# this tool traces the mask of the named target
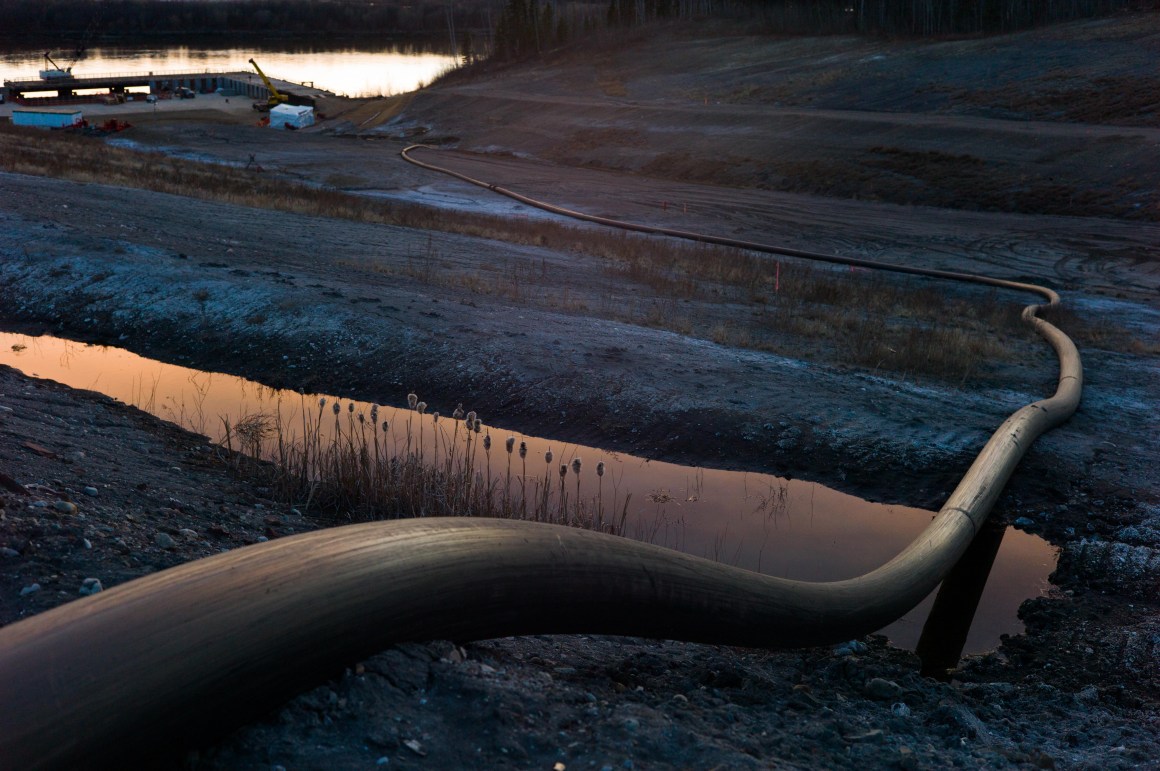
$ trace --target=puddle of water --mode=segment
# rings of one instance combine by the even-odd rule
[[[526,468],[526,489],[547,481],[557,491],[559,466],[581,457],[580,498],[594,503],[598,494],[606,511],[621,511],[629,495],[626,535],[775,576],[820,581],[850,578],[872,570],[900,552],[930,521],[934,513],[908,507],[873,504],[814,483],[757,474],[685,467],[587,447],[557,443],[487,425],[493,444],[490,453],[475,451],[479,476],[506,480],[509,470],[505,441],[510,437],[529,446],[526,467],[514,453],[510,458],[514,487]],[[220,441],[224,418],[235,426],[242,417],[259,413],[275,415],[291,433],[306,417],[313,425],[326,398],[322,428],[333,428],[335,397],[276,390],[234,376],[203,372],[146,359],[121,349],[88,345],[51,337],[0,333],[0,361],[33,376],[103,393]],[[1037,536],[1011,529],[1004,534],[965,643],[966,654],[994,649],[1001,635],[1022,632],[1016,609],[1026,599],[1043,593],[1057,557],[1056,550]],[[462,441],[464,424],[445,417],[456,405],[430,406],[428,412],[443,408],[441,421],[406,410],[377,407],[378,419],[389,422],[391,442],[402,446],[408,433],[428,444]],[[914,650],[934,596],[882,631],[898,646]],[[342,399],[339,423],[346,427],[371,412],[371,404]],[[569,500],[575,501],[577,477],[570,469],[564,479]],[[601,480],[595,475],[598,461],[608,469]],[[554,452],[551,467],[543,459],[548,448]]]

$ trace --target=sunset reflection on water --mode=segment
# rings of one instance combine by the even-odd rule
[[[509,470],[505,439],[528,442],[527,476],[553,479],[558,465],[582,457],[581,496],[591,500],[597,495],[596,463],[603,461],[609,470],[598,485],[606,507],[619,511],[629,495],[626,535],[771,575],[802,580],[823,581],[856,577],[877,567],[901,551],[932,520],[932,511],[871,503],[814,483],[759,474],[687,467],[528,436],[487,425],[494,443],[490,454],[478,453],[477,468],[497,479],[505,478]],[[290,435],[303,423],[303,412],[313,423],[322,397],[328,404],[324,427],[332,424],[329,411],[337,397],[276,390],[234,376],[202,372],[139,357],[127,351],[52,338],[0,333],[0,361],[30,375],[105,394],[220,441],[225,419],[236,425],[240,418],[258,413],[276,415]],[[966,644],[967,654],[995,648],[1001,635],[1021,632],[1016,610],[1023,600],[1043,593],[1056,559],[1056,550],[1040,538],[1009,528],[1003,539]],[[396,442],[405,441],[397,429],[420,420],[428,438],[438,429],[445,441],[453,425],[447,416],[437,428],[430,414],[421,418],[409,410],[379,407],[380,417],[390,423]],[[913,649],[933,598],[882,631],[897,645]],[[428,409],[448,415],[456,405],[431,405]],[[517,480],[526,467],[514,456],[512,470]],[[355,402],[353,414],[371,412],[369,403]],[[554,455],[551,468],[543,459],[550,447]],[[351,401],[343,399],[341,412],[348,413]],[[568,486],[576,484],[570,472]]]
[[[261,81],[247,62],[253,57],[269,77],[296,83],[304,83],[345,96],[356,97],[384,96],[409,92],[429,83],[455,64],[454,58],[445,54],[386,47],[372,50],[348,48],[344,49],[288,52],[276,50],[220,49],[176,46],[172,47],[92,47],[72,69],[77,78],[108,74],[152,72],[163,73],[248,72],[256,83]],[[44,66],[43,49],[0,55],[0,80],[35,80]]]

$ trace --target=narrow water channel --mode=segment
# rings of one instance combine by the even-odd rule
[[[763,573],[802,580],[824,581],[854,577],[873,569],[896,555],[931,521],[933,511],[871,503],[813,483],[759,474],[687,467],[524,435],[492,425],[484,423],[473,452],[477,480],[491,480],[501,495],[528,495],[544,489],[589,507],[625,514],[623,534]],[[30,376],[54,380],[76,388],[97,391],[222,442],[226,425],[236,426],[249,416],[265,415],[284,427],[284,438],[301,437],[298,427],[318,425],[322,432],[356,426],[366,432],[366,417],[375,414],[374,431],[387,422],[383,445],[423,442],[433,456],[443,454],[467,436],[463,421],[450,418],[456,405],[428,405],[425,415],[326,395],[277,390],[234,376],[199,371],[144,358],[114,347],[93,346],[53,337],[0,333],[0,361]],[[964,645],[965,654],[991,650],[1002,635],[1023,631],[1016,612],[1021,602],[1044,592],[1057,557],[1056,549],[1040,538],[1009,527],[1003,535]],[[882,630],[895,645],[914,650],[933,601],[933,595],[906,616]],[[526,443],[527,459],[519,459],[519,444]],[[483,436],[490,436],[490,450],[481,450]],[[570,466],[577,457],[582,461],[578,475]],[[604,476],[596,476],[597,464],[604,463]]]

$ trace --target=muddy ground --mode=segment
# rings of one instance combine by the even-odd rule
[[[996,517],[1037,530],[1063,550],[1051,592],[1023,606],[1027,633],[962,664],[946,684],[919,676],[917,658],[870,638],[864,647],[773,653],[613,638],[538,638],[400,647],[372,659],[220,743],[174,748],[173,760],[208,768],[549,767],[993,766],[1144,767],[1159,755],[1157,724],[1158,428],[1157,331],[1160,326],[1158,107],[1134,98],[1160,48],[1160,21],[1148,15],[1057,27],[1016,36],[925,44],[839,38],[788,40],[680,29],[610,43],[595,56],[571,55],[451,80],[396,104],[352,104],[309,132],[264,131],[214,102],[171,120],[144,121],[117,141],[198,161],[262,164],[264,175],[456,210],[477,208],[528,220],[545,215],[398,160],[398,150],[418,138],[439,145],[422,157],[577,210],[796,247],[1042,282],[1062,292],[1086,366],[1085,402],[1074,420],[1037,442],[996,509]],[[1051,353],[1028,340],[1010,342],[1017,354],[960,381],[849,366],[838,350],[772,354],[669,330],[677,320],[722,312],[719,303],[695,298],[665,309],[647,284],[609,275],[595,256],[449,233],[302,216],[139,190],[3,173],[0,299],[5,326],[42,329],[269,383],[397,404],[413,389],[434,406],[464,401],[495,425],[662,458],[811,478],[870,498],[937,507],[993,428],[1014,408],[1051,392],[1056,372]],[[201,439],[102,398],[1,372],[0,469],[7,476],[0,530],[3,622],[73,599],[89,576],[107,585],[225,548],[326,524],[264,497]],[[943,291],[973,303],[987,297],[949,284]],[[743,325],[753,309],[740,303],[724,321]]]

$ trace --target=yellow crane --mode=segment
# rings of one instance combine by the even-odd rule
[[[269,96],[266,103],[256,102],[252,105],[254,109],[264,112],[269,111],[272,107],[289,102],[289,96],[279,92],[252,57],[249,62],[254,68],[257,73],[262,79],[269,92]]]

